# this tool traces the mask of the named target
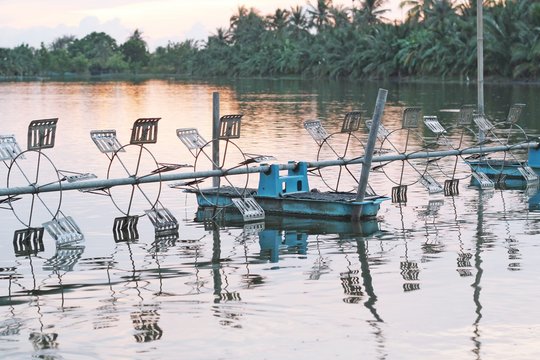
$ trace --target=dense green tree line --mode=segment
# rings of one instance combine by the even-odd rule
[[[43,76],[72,74],[91,75],[128,73],[167,74],[186,76],[290,76],[364,79],[369,78],[411,77],[474,78],[476,74],[476,0],[459,3],[453,0],[405,0],[400,3],[408,9],[407,19],[402,22],[391,23],[385,19],[384,0],[356,0],[350,8],[333,5],[332,0],[317,0],[303,7],[297,6],[287,9],[276,9],[273,14],[262,16],[257,9],[242,6],[231,16],[229,28],[219,28],[204,42],[189,40],[182,42],[170,42],[150,53],[141,32],[137,30],[122,44],[103,32],[94,32],[80,39],[70,36],[61,37],[49,45],[36,49],[23,44],[12,49],[0,48],[0,76]],[[486,75],[514,79],[540,79],[540,2],[536,0],[484,0],[484,54]]]

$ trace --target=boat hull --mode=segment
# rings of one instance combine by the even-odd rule
[[[376,217],[380,208],[380,204],[384,201],[389,200],[389,198],[380,196],[369,198],[364,201],[360,202],[355,201],[355,195],[348,193],[318,192],[297,193],[279,197],[274,197],[258,196],[255,190],[248,190],[247,193],[254,198],[257,202],[264,210],[266,214],[286,216],[292,216],[310,218],[321,218],[344,219],[350,220],[359,207],[361,207],[361,217],[366,219]],[[230,191],[230,189],[223,188],[219,189],[202,189],[197,191],[193,191],[197,196],[197,200],[199,207],[228,207],[233,205],[231,198],[240,197],[239,192]]]
[[[487,175],[497,186],[502,186],[506,188],[523,188],[527,186],[527,183],[525,179],[517,169],[524,164],[516,161],[490,160],[480,160],[478,161],[469,161],[468,164],[474,172],[483,173]],[[472,177],[470,183],[474,186],[479,186],[478,181]],[[540,167],[531,167],[535,172],[536,174],[540,175]]]

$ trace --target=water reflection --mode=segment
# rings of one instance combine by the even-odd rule
[[[99,299],[99,303],[104,304],[98,306],[96,309],[96,315],[93,324],[93,329],[95,330],[111,328],[117,326],[120,318],[119,319],[117,304],[118,299],[117,298],[116,293],[113,287],[111,277],[111,269],[118,265],[111,254],[111,257],[97,258],[88,258],[81,261],[83,268],[87,267],[92,271],[106,270],[106,283],[110,293],[110,298],[104,299]]]
[[[478,206],[478,222],[476,236],[476,243],[474,257],[474,267],[476,271],[476,275],[472,285],[473,289],[473,299],[475,306],[476,317],[473,323],[473,333],[472,340],[474,345],[473,352],[477,357],[477,359],[481,359],[481,341],[480,322],[482,318],[482,305],[480,301],[481,290],[482,290],[481,284],[482,276],[483,276],[482,259],[481,255],[483,250],[484,240],[483,222],[484,190],[477,191],[479,195]]]
[[[381,322],[383,321],[376,310],[375,306],[377,299],[374,290],[372,277],[370,271],[365,240],[359,238],[357,241],[357,250],[361,266],[361,275],[366,293],[368,295],[368,299],[364,304],[369,310],[373,316],[376,321]]]
[[[221,247],[220,226],[215,222],[210,223],[212,227],[213,241],[211,267],[213,282],[214,305],[212,307],[212,311],[215,317],[220,319],[219,323],[224,326],[240,328],[241,326],[240,321],[242,317],[242,312],[236,307],[226,304],[231,301],[236,302],[242,300],[239,292],[229,290],[229,283],[227,273],[225,272],[227,259],[222,259],[221,254]]]
[[[393,235],[382,232],[378,220],[355,225],[345,222],[330,222],[268,217],[264,223],[240,224],[234,220],[227,222],[226,217],[206,222],[205,236],[189,238],[183,234],[181,239],[155,237],[153,241],[146,243],[142,240],[117,242],[110,238],[115,247],[110,257],[83,258],[85,246],[79,242],[57,247],[51,257],[42,259],[38,253],[30,252],[16,258],[31,266],[37,256],[43,264],[42,269],[51,273],[47,280],[56,279],[56,284],[37,285],[21,293],[32,297],[31,303],[41,324],[28,333],[36,352],[61,351],[62,336],[42,310],[43,297],[50,305],[51,295],[58,294],[58,307],[64,311],[64,292],[82,284],[64,286],[63,279],[65,273],[74,271],[78,265],[88,271],[100,272],[106,282],[87,286],[106,286],[110,291],[99,299],[92,320],[94,330],[105,330],[120,327],[127,314],[132,330],[132,341],[139,343],[162,341],[167,329],[163,326],[165,297],[203,294],[210,291],[213,300],[209,310],[220,326],[243,330],[247,318],[245,292],[267,284],[267,279],[259,265],[269,263],[277,270],[279,264],[292,258],[309,259],[310,263],[305,265],[307,280],[318,281],[326,274],[331,274],[339,260],[330,249],[338,247],[345,266],[339,273],[339,285],[343,290],[342,302],[349,304],[361,304],[370,315],[368,323],[376,340],[382,358],[385,353],[386,339],[376,286],[377,274],[372,270],[390,261],[392,248],[384,249],[385,239],[399,240],[404,251],[400,255],[399,270],[402,277],[404,292],[420,289],[420,269],[414,257],[421,256],[421,264],[428,264],[446,253],[448,243],[443,240],[449,229],[456,234],[457,270],[461,276],[474,276],[473,299],[475,315],[472,338],[475,353],[479,354],[482,346],[481,335],[482,306],[481,297],[483,269],[481,256],[497,238],[503,238],[517,249],[510,226],[511,217],[507,212],[506,197],[502,191],[489,194],[478,190],[479,197],[471,208],[477,215],[474,254],[469,252],[461,230],[465,213],[458,211],[457,197],[446,197],[444,202],[435,198],[423,206],[412,210],[403,204],[395,205],[400,214],[400,229]],[[504,234],[491,234],[485,231],[484,205],[496,200],[504,211],[497,216],[505,230]],[[11,317],[2,323],[0,333],[4,336],[19,336],[24,327],[15,311],[16,302],[10,295]],[[186,292],[169,291],[166,279],[176,280],[188,275]],[[177,271],[171,260],[179,257],[190,260],[181,265],[187,265],[186,272]],[[16,269],[5,269],[5,278],[18,283]],[[211,254],[204,256],[204,239],[211,239]],[[451,214],[451,221],[447,225],[444,219],[445,207]],[[421,243],[410,241],[421,236],[425,239]],[[200,274],[206,270],[210,271],[210,278]],[[232,244],[224,248],[224,239]],[[419,224],[421,229],[415,229],[413,224]],[[381,249],[370,248],[379,244]]]
[[[378,298],[375,292],[370,268],[370,264],[375,262],[369,258],[368,240],[361,236],[355,236],[340,242],[340,248],[344,251],[347,262],[347,271],[340,273],[341,285],[346,296],[343,301],[349,304],[358,304],[365,300],[363,304],[369,311],[373,319],[366,321],[373,329],[373,333],[375,336],[378,348],[379,358],[384,359],[387,357],[385,346],[386,340],[381,325],[384,321],[379,314],[376,307],[376,303]],[[351,261],[348,256],[348,250],[343,249],[344,246],[350,246],[355,244],[356,252],[360,265],[360,269],[354,269]]]
[[[0,271],[0,279],[4,280],[8,280],[8,294],[7,301],[0,298],[0,303],[2,306],[7,305],[9,306],[9,312],[8,317],[0,322],[0,337],[7,337],[12,336],[19,335],[23,326],[24,320],[17,316],[15,309],[16,302],[12,301],[11,295],[12,293],[12,287],[15,280],[22,278],[22,276],[17,271],[17,267],[1,268]]]
[[[348,259],[348,255],[349,254],[345,253],[345,257],[347,261],[347,270],[343,272],[340,272],[340,278],[344,293],[347,296],[342,300],[347,303],[358,303],[362,300],[363,294],[361,282],[359,275],[359,270],[351,268],[352,262]]]
[[[373,287],[365,238],[380,231],[377,219],[358,223],[343,221],[315,220],[296,218],[288,218],[273,216],[266,216],[264,223],[247,224],[241,225],[239,214],[230,210],[222,209],[219,215],[205,211],[198,211],[196,220],[206,223],[205,229],[211,229],[213,236],[213,246],[211,267],[213,276],[214,290],[214,304],[213,309],[215,316],[221,318],[220,324],[235,327],[241,327],[242,314],[236,306],[220,306],[232,301],[237,302],[242,301],[241,293],[229,291],[227,273],[224,269],[227,263],[221,254],[221,243],[220,234],[225,229],[243,226],[241,235],[236,238],[235,242],[244,245],[245,263],[247,272],[243,276],[247,281],[249,288],[253,285],[259,286],[264,284],[264,277],[249,272],[249,264],[253,263],[255,259],[248,259],[246,244],[254,237],[258,237],[260,250],[257,262],[264,261],[277,264],[283,257],[290,255],[299,255],[305,258],[308,253],[315,259],[307,274],[309,280],[319,280],[322,275],[331,272],[330,263],[331,259],[320,246],[325,242],[320,236],[328,230],[333,230],[340,246],[355,240],[356,253],[360,262],[360,269],[353,269],[349,267],[347,271],[340,273],[341,282],[347,297],[343,300],[348,303],[358,303],[367,295],[364,305],[370,312],[376,322],[383,322],[375,307],[377,299]]]
[[[48,325],[48,321],[45,318],[41,303],[41,296],[47,297],[48,295],[60,293],[61,295],[60,309],[62,310],[64,305],[64,291],[61,274],[55,271],[48,276],[50,277],[55,274],[58,279],[58,286],[47,285],[44,280],[39,286],[37,283],[33,261],[33,257],[30,253],[25,259],[28,263],[32,280],[32,288],[26,288],[21,282],[15,281],[21,289],[16,296],[21,296],[20,294],[28,295],[30,304],[37,314],[37,319],[40,326],[37,327],[30,325],[28,327],[30,331],[29,340],[33,347],[35,356],[52,359],[56,358],[47,354],[49,350],[58,348],[58,333],[54,331],[55,327],[52,323]],[[10,301],[13,295],[10,289],[9,297]]]
[[[423,255],[421,261],[422,263],[431,261],[439,257],[437,255],[445,251],[445,245],[440,240],[438,225],[438,214],[440,209],[444,204],[444,200],[440,199],[430,199],[427,206],[423,210],[419,211],[419,217],[424,220],[425,240],[424,244],[422,245]]]
[[[459,248],[457,259],[457,269],[458,274],[462,277],[468,277],[473,275],[472,270],[471,260],[473,255],[465,250],[465,244],[463,238],[461,227],[462,220],[459,219],[457,209],[455,196],[451,196],[452,204],[452,209],[454,216],[455,227],[457,231],[457,237]]]
[[[136,342],[148,342],[158,340],[162,337],[163,332],[158,323],[160,317],[158,312],[159,306],[155,304],[147,304],[143,295],[152,291],[149,289],[150,281],[142,276],[142,271],[137,268],[133,255],[132,242],[125,242],[124,245],[128,252],[131,265],[131,276],[128,269],[124,270],[129,273],[121,277],[126,280],[122,285],[120,292],[123,296],[132,298],[132,293],[139,299],[138,303],[133,305],[137,310],[131,312],[130,317],[135,331],[134,336]],[[161,274],[158,267],[158,278]]]
[[[136,332],[134,335],[136,342],[149,342],[161,339],[163,332],[158,323],[160,319],[160,316],[158,312],[159,307],[155,305],[142,305],[139,310],[131,313],[130,316],[134,328]]]
[[[526,188],[525,194],[511,190],[478,193],[468,189],[447,197],[440,207],[412,185],[408,190],[406,204],[383,204],[377,223],[362,223],[359,229],[350,224],[283,219],[251,230],[239,223],[208,227],[192,222],[195,201],[167,188],[162,195],[172,214],[186,214],[177,234],[160,235],[144,220],[116,238],[111,234],[112,208],[108,197],[79,198],[80,194],[66,192],[64,206],[80,220],[91,240],[58,248],[54,237],[25,228],[16,234],[9,215],[3,217],[0,229],[7,242],[1,252],[0,277],[4,292],[0,297],[2,354],[7,358],[27,357],[56,358],[82,357],[93,351],[98,359],[114,356],[109,351],[131,358],[162,358],[170,356],[171,346],[182,346],[187,358],[252,357],[274,344],[276,357],[296,353],[351,357],[359,355],[372,358],[421,357],[423,350],[445,357],[480,358],[499,351],[508,339],[495,331],[496,327],[532,328],[538,311],[529,298],[535,295],[534,283],[538,253],[534,239],[538,232],[538,193]],[[372,106],[378,84],[252,81],[238,80],[238,84],[198,84],[151,82],[135,84],[70,84],[10,85],[24,90],[0,98],[6,119],[32,118],[44,109],[67,122],[54,158],[63,167],[83,158],[90,171],[103,174],[107,166],[105,159],[86,155],[96,152],[87,134],[94,128],[127,128],[138,115],[159,112],[163,117],[155,153],[159,160],[171,157],[187,160],[174,134],[177,127],[197,127],[210,134],[211,92],[221,91],[223,113],[244,113],[246,118],[241,148],[273,150],[281,163],[291,159],[314,160],[318,150],[301,128],[303,120],[320,117],[329,128],[338,127],[345,111]],[[426,114],[470,102],[475,89],[443,85],[391,85],[385,123],[392,129],[399,127],[400,112],[404,106],[421,104]],[[506,113],[510,99],[533,103],[538,91],[508,87],[489,100],[486,108],[494,115]],[[343,346],[332,352],[325,344],[313,342],[316,326],[324,329],[328,340]],[[2,133],[21,133],[26,125],[24,121],[4,121]],[[374,173],[372,186],[390,191],[386,177]],[[537,110],[525,114],[525,122],[534,129]],[[460,304],[451,310],[438,300],[442,291],[446,301]],[[445,173],[452,174],[457,158],[449,159]],[[534,340],[525,339],[524,353],[534,346]],[[207,338],[214,338],[216,347],[207,347]],[[459,128],[449,129],[450,136],[459,135]],[[178,333],[178,323],[191,331]],[[434,334],[443,334],[440,341],[431,341]],[[456,122],[441,115],[441,123]],[[500,289],[513,296],[497,296]],[[257,331],[265,331],[265,337],[256,336]],[[294,349],[288,340],[295,335]],[[474,141],[467,135],[464,142]],[[347,346],[362,343],[363,347]]]
[[[538,187],[529,187],[525,189],[525,193],[528,199],[529,209],[529,211],[539,211],[540,209],[540,192]]]
[[[43,266],[43,270],[56,271],[54,272],[61,271],[67,272],[72,271],[84,252],[85,246],[79,243],[71,243],[73,244],[61,245],[57,244],[56,248],[56,252],[52,258],[46,260]]]
[[[412,291],[420,289],[419,276],[420,270],[416,261],[410,260],[408,254],[409,250],[408,248],[409,242],[408,240],[410,236],[409,231],[405,226],[404,213],[404,207],[403,203],[398,203],[399,212],[400,216],[401,228],[397,236],[403,239],[404,248],[404,252],[403,259],[400,263],[400,273],[404,281],[403,286],[403,290],[406,292]]]
[[[315,247],[316,254],[315,259],[311,268],[308,272],[308,280],[319,280],[322,275],[330,273],[331,270],[330,265],[331,261],[332,261],[330,257],[322,254],[320,246],[321,242],[319,236],[316,236],[316,239],[314,243]]]
[[[77,236],[71,237],[68,229],[55,219],[45,224],[48,232],[52,236],[56,246],[54,255],[48,259],[43,259],[39,254],[45,251],[43,237],[45,228],[41,227],[37,228],[31,227],[14,231],[13,250],[17,260],[17,266],[10,268],[7,278],[9,282],[8,295],[6,299],[2,299],[2,304],[5,300],[10,307],[11,318],[3,323],[1,332],[2,336],[8,336],[19,335],[23,328],[28,328],[30,332],[28,339],[32,345],[36,357],[55,359],[54,353],[49,353],[59,348],[58,334],[55,330],[55,325],[47,319],[42,308],[43,298],[49,298],[56,295],[60,295],[58,307],[61,312],[65,312],[65,291],[73,291],[72,287],[65,287],[63,283],[63,277],[66,273],[71,272],[86,248],[81,242],[84,238],[81,233],[77,231]],[[26,302],[17,298],[27,298],[32,308],[36,310],[39,327],[28,325],[18,318],[15,311],[15,305]],[[34,262],[43,263],[42,269],[50,274],[38,284]],[[25,278],[17,273],[17,268],[27,267],[31,278],[31,286],[25,285]],[[56,284],[49,284],[50,279],[55,279]],[[13,292],[13,285],[17,286],[19,290]]]
[[[259,233],[260,256],[262,260],[267,259],[271,262],[277,263],[282,252],[293,254],[305,255],[307,248],[307,233],[301,233],[291,230],[287,230],[283,231],[279,229],[265,229]]]
[[[502,190],[499,190],[500,194],[501,202],[503,209],[502,214],[502,218],[504,223],[505,231],[505,240],[507,244],[507,250],[509,262],[507,268],[511,271],[518,271],[522,268],[519,260],[521,260],[521,256],[516,238],[512,233],[510,229],[510,225],[507,212],[506,203]]]

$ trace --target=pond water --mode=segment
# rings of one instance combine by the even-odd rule
[[[390,195],[403,170],[402,183],[408,184],[407,203],[384,202],[376,220],[362,223],[355,233],[346,222],[268,217],[265,223],[238,225],[194,222],[197,209],[195,196],[162,184],[159,201],[180,222],[178,236],[157,238],[147,216],[138,220],[138,240],[116,242],[112,226],[131,190],[119,187],[113,197],[70,191],[43,195],[43,201],[36,201],[31,220],[25,206],[12,202],[16,211],[0,211],[0,352],[5,359],[320,359],[361,357],[371,359],[481,359],[504,358],[534,359],[540,357],[540,308],[535,304],[540,295],[539,203],[531,189],[482,190],[469,186],[469,169],[457,158],[456,177],[461,179],[456,197],[431,194],[417,181],[426,162],[392,163],[370,176],[370,184],[378,194]],[[0,135],[14,134],[24,150],[30,120],[59,118],[54,147],[44,151],[39,174],[42,184],[54,169],[93,174],[106,179],[111,161],[96,148],[89,135],[92,130],[115,129],[121,144],[128,144],[133,121],[142,117],[160,117],[157,143],[145,146],[159,162],[194,165],[195,159],[175,135],[178,128],[197,128],[204,138],[211,139],[212,93],[219,92],[221,114],[244,114],[238,147],[244,152],[275,156],[278,162],[336,158],[328,148],[319,147],[302,127],[305,120],[319,119],[330,133],[338,132],[345,113],[362,108],[371,117],[378,88],[389,89],[383,124],[392,132],[393,144],[417,151],[429,135],[425,128],[408,136],[399,129],[403,107],[420,106],[424,115],[437,115],[454,141],[464,134],[463,148],[475,141],[471,132],[455,126],[455,108],[477,102],[474,84],[410,84],[277,80],[246,80],[211,82],[151,81],[140,82],[61,82],[0,83]],[[527,103],[519,124],[528,134],[540,134],[540,88],[530,85],[492,85],[486,87],[486,113],[493,121],[504,119],[512,103]],[[57,208],[76,222],[85,239],[60,247],[46,231],[42,242],[25,254],[14,241],[17,231],[46,222]],[[325,190],[325,183],[352,189],[360,168],[351,167],[352,176],[325,169],[321,177],[310,176],[310,187]],[[428,165],[441,182],[453,170],[456,157]],[[15,176],[16,168],[7,164],[0,169],[1,188],[22,181]],[[362,126],[352,141],[348,155],[359,153],[368,131]],[[342,133],[332,137],[332,145],[342,149],[348,138]],[[132,204],[134,213],[144,211],[144,200]],[[148,192],[157,196],[160,185],[148,184]],[[512,132],[512,141],[524,140],[522,132]],[[20,164],[37,164],[30,154]],[[249,176],[249,185],[257,185],[257,175]],[[524,156],[518,151],[507,153],[508,158]],[[188,167],[176,171],[193,171]]]

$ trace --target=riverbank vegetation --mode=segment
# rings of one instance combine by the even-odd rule
[[[119,44],[115,39],[103,32],[94,32],[80,39],[67,35],[36,48],[23,44],[13,48],[0,48],[0,77],[48,77],[73,75],[82,76],[125,74],[146,74],[194,77],[224,76],[231,77],[269,77],[290,76],[310,78],[335,78],[368,79],[423,77],[466,79],[476,77],[476,0],[457,3],[452,0],[406,0],[401,3],[408,11],[406,21],[393,23],[385,18],[384,0],[353,1],[353,7],[335,6],[331,0],[314,0],[303,7],[297,6],[287,9],[276,9],[273,14],[262,15],[257,9],[242,6],[231,16],[229,28],[219,28],[204,41],[186,40],[182,42],[171,42],[150,52],[142,34],[138,29],[123,43]],[[484,5],[484,68],[486,76],[516,80],[540,80],[540,2],[533,0],[485,0]]]

